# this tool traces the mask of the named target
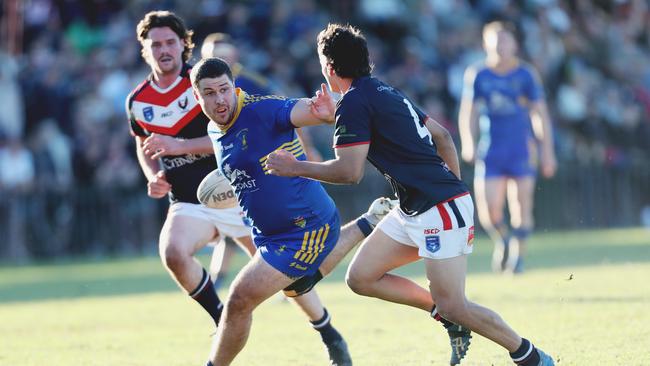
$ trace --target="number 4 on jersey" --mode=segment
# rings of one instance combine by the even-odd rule
[[[424,125],[420,123],[419,117],[411,104],[408,99],[404,98],[403,101],[407,106],[411,115],[412,116],[418,133],[421,138],[426,139],[427,142],[432,145],[432,138],[430,133],[428,129]]]

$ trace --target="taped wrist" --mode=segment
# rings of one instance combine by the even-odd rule
[[[373,226],[370,223],[367,218],[366,218],[362,216],[356,220],[356,224],[359,228],[365,237],[369,236],[373,230]]]

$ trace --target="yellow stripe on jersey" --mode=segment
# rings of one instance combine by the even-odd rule
[[[309,243],[306,250],[299,259],[301,261],[306,262],[307,257],[312,255],[314,246],[314,240],[316,233],[315,229],[314,231],[311,231],[310,240],[309,238]]]
[[[323,227],[318,228],[320,229],[309,231],[304,233],[301,249],[295,253],[294,258],[305,263],[310,264],[314,263],[316,259],[324,249],[324,244],[328,236],[330,228],[328,224]]]
[[[324,244],[327,238],[329,231],[330,228],[328,224],[326,224],[324,233],[320,241],[320,245],[318,249],[315,254],[308,263],[313,264],[319,255],[324,249]]]
[[[309,232],[305,232],[304,235],[302,245],[301,244],[301,249],[295,253],[294,258],[295,259],[297,259],[301,253],[302,251],[303,253],[306,249],[307,239],[308,241],[309,236]]]
[[[283,96],[273,95],[249,95],[247,94],[245,100],[244,98],[243,104],[244,106],[264,100],[272,99],[273,100],[286,100],[287,98]]]
[[[277,151],[283,149],[293,154],[297,158],[304,154],[304,149],[297,138],[292,141],[284,143],[274,150],[273,151]],[[259,159],[259,160],[264,172],[268,174],[265,164],[268,158],[268,154]]]

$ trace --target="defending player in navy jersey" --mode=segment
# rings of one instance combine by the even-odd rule
[[[211,315],[215,324],[218,324],[223,306],[216,293],[209,275],[193,257],[194,253],[212,241],[218,240],[220,236],[229,236],[251,256],[257,251],[251,239],[251,228],[245,222],[241,207],[226,209],[211,209],[198,204],[196,190],[203,177],[217,168],[211,142],[206,131],[208,120],[194,97],[189,79],[189,66],[186,62],[190,56],[192,47],[191,31],[187,30],[179,17],[168,11],[155,11],[147,14],[138,25],[138,37],[142,45],[142,55],[152,69],[151,75],[133,91],[127,100],[127,109],[132,133],[135,137],[138,159],[148,181],[148,195],[153,198],[161,198],[168,194],[171,202],[165,223],[161,231],[159,245],[162,262],[176,282]],[[301,296],[295,297],[295,301],[307,316],[312,326],[320,335],[333,362],[350,359],[343,338],[331,324],[331,318],[315,291],[303,291]]]
[[[272,174],[289,177],[301,176],[332,183],[356,183],[362,178],[366,158],[388,178],[401,204],[391,211],[361,245],[348,269],[347,284],[357,293],[426,310],[435,318],[447,323],[450,332],[460,332],[449,364],[459,364],[471,339],[466,327],[492,340],[507,349],[515,363],[523,365],[553,365],[553,360],[517,334],[494,312],[467,300],[464,293],[464,287],[468,254],[472,252],[473,228],[473,203],[460,176],[458,160],[453,142],[447,131],[421,111],[399,91],[371,76],[372,68],[365,39],[355,27],[331,24],[318,35],[318,51],[323,73],[331,89],[344,95],[336,107],[335,159],[319,163],[296,160],[288,151],[278,151],[268,155],[266,167]],[[388,273],[394,269],[420,259],[424,260],[430,287],[428,291],[406,278]],[[452,325],[449,320],[466,328]],[[321,93],[328,94],[324,86]]]
[[[492,265],[494,271],[521,272],[526,241],[533,228],[533,202],[537,165],[546,179],[554,175],[556,166],[551,125],[540,80],[532,66],[523,62],[516,56],[517,46],[513,31],[504,23],[494,22],[486,25],[483,31],[483,43],[486,54],[485,61],[470,67],[466,70],[459,116],[459,124],[462,145],[461,154],[464,160],[475,164],[475,179],[474,184],[479,218],[483,227],[494,242]],[[484,114],[489,122],[489,126],[479,141],[479,114]],[[504,207],[507,198],[511,227],[510,233],[504,221]]]

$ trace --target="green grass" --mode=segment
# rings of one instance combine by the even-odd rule
[[[135,258],[23,266],[0,266],[0,365],[204,365],[210,345],[211,321],[190,299],[179,292],[155,257]],[[532,238],[526,275],[515,277],[495,275],[489,272],[490,245],[485,239],[477,240],[474,253],[470,258],[470,272],[467,282],[467,297],[499,312],[512,326],[554,356],[560,365],[650,365],[650,231],[641,229],[540,233]],[[333,322],[347,338],[356,365],[446,365],[449,358],[446,333],[423,312],[352,294],[342,281],[346,264],[318,286],[319,293],[333,315]],[[292,305],[273,299],[257,309],[250,340],[234,365],[326,365],[327,361],[318,336],[308,325],[303,315]],[[501,348],[481,337],[475,337],[469,354],[463,365],[509,365],[507,354]],[[416,263],[399,271],[424,284],[423,264]]]

